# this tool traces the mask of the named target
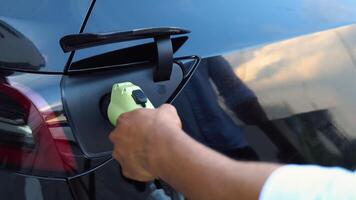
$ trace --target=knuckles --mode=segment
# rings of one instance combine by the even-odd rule
[[[170,104],[164,104],[160,106],[160,109],[170,111],[176,111],[175,107]]]
[[[117,119],[117,124],[121,124],[120,125],[124,124],[124,122],[128,119],[129,115],[128,117],[129,113],[124,113],[120,115]]]
[[[111,132],[109,136],[109,140],[113,143],[115,142],[115,133],[113,132]]]

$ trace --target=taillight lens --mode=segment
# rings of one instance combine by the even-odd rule
[[[76,170],[75,162],[70,145],[66,140],[59,140],[55,138],[65,138],[64,130],[59,125],[57,126],[53,121],[47,119],[56,119],[55,113],[47,110],[45,114],[40,112],[29,98],[21,92],[8,84],[0,83],[0,162],[1,166],[10,169],[15,169],[27,173],[36,174],[37,171],[70,173]],[[50,125],[47,121],[51,122]]]
[[[0,91],[0,143],[7,144],[17,145],[31,147],[33,146],[33,137],[32,130],[27,123],[27,116],[26,112],[25,105],[22,105],[18,102],[14,101],[14,99],[9,96],[7,92],[3,89],[5,91]]]

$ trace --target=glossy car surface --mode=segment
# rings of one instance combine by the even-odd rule
[[[115,0],[99,1],[57,1],[49,0],[19,1],[1,0],[0,15],[0,140],[1,186],[0,195],[5,199],[168,199],[162,189],[156,189],[153,183],[138,183],[124,178],[120,172],[120,165],[111,159],[111,145],[107,137],[112,127],[105,116],[105,112],[112,83],[130,81],[140,86],[156,107],[168,101],[176,106],[183,122],[184,129],[195,139],[235,159],[317,164],[355,169],[356,158],[353,153],[356,147],[355,102],[356,51],[356,3],[348,0],[300,0],[264,2],[256,0],[242,2],[230,0],[222,2],[195,0],[186,0],[170,2],[159,0],[152,2],[133,1],[125,2]],[[180,27],[190,30],[187,41],[179,36],[172,36],[176,52],[170,81],[153,81],[153,74],[157,64],[153,57],[155,40],[147,39],[109,44],[64,53],[59,42],[62,37],[73,34],[118,32],[151,27]],[[167,194],[171,189],[163,186]]]

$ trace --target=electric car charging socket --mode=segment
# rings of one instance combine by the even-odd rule
[[[140,108],[149,108],[154,109],[153,105],[144,93],[140,87],[130,82],[124,82],[122,83],[117,83],[113,85],[112,90],[111,97],[107,112],[108,118],[111,124],[115,126],[116,126],[116,122],[119,116],[124,113],[127,112]]]

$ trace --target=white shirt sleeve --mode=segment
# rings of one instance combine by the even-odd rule
[[[342,168],[334,167],[329,168],[325,167],[302,165],[287,165],[281,167],[273,172],[267,180],[262,189],[259,200],[352,200],[356,200],[356,172],[349,171]]]

